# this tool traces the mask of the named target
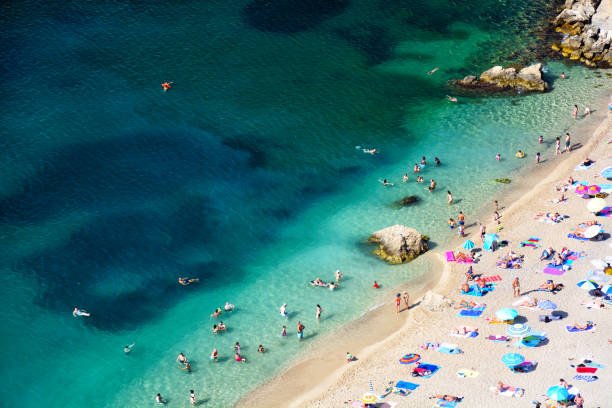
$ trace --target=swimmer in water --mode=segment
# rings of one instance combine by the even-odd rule
[[[377,149],[376,148],[368,149],[364,148],[361,150],[365,153],[370,154],[374,155],[373,154],[377,153]]]
[[[281,306],[280,311],[281,316],[287,319],[288,318],[287,305],[286,303],[285,303]]]
[[[429,71],[428,70],[428,75],[432,75],[433,74],[440,69],[438,68],[440,67],[435,67],[435,68]]]
[[[125,346],[123,351],[124,351],[125,355],[126,354],[130,353],[132,348],[135,344],[136,343],[133,343],[130,345]]]
[[[182,285],[186,286],[199,281],[199,278],[185,278],[179,277],[178,280],[178,282]]]
[[[449,100],[451,102],[458,102],[458,99],[455,97],[454,97],[447,95],[446,98],[447,96],[447,100]]]
[[[382,179],[384,180],[379,180],[379,182],[380,182],[385,186],[394,186],[394,184],[387,181],[387,179]]]
[[[91,314],[85,311],[86,310],[81,310],[76,307],[75,307],[73,311],[73,315],[74,317],[81,316],[89,317],[90,315]]]

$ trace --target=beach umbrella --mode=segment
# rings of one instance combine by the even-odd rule
[[[589,195],[595,195],[601,191],[601,189],[599,186],[595,185],[590,185],[589,187],[588,185],[587,191]]]
[[[580,288],[586,290],[592,290],[598,288],[599,286],[597,283],[591,280],[585,280],[578,282],[577,285]]]
[[[610,180],[612,180],[612,167],[608,167],[603,170],[602,169],[601,175],[607,179]]]
[[[363,394],[361,398],[359,399],[363,402],[367,404],[372,404],[376,402],[378,398],[373,392],[368,392],[364,394]]]
[[[508,327],[506,332],[509,336],[514,337],[523,337],[527,335],[531,332],[531,328],[526,324],[513,324]]]
[[[558,386],[553,386],[548,389],[547,394],[550,399],[557,401],[564,401],[568,399],[569,395],[567,389],[561,386],[557,385]]]
[[[603,286],[603,288],[601,289],[605,294],[610,295],[612,294],[612,285],[608,284],[608,285]]]
[[[537,307],[543,310],[553,310],[557,309],[557,305],[552,302],[553,301],[548,300],[539,301]]]
[[[597,225],[593,225],[593,226],[588,227],[584,232],[583,234],[585,238],[592,238],[598,235],[601,231],[601,226]]]
[[[590,212],[595,213],[599,212],[600,211],[606,206],[606,202],[604,199],[600,198],[594,198],[589,200],[587,204],[587,208]]]
[[[475,246],[474,242],[470,240],[468,240],[463,244],[463,248],[467,250],[470,250],[474,248]]]
[[[498,310],[495,314],[498,319],[503,320],[513,320],[518,314],[518,312],[514,309],[508,308],[505,308]]]
[[[420,355],[418,354],[411,353],[403,356],[399,361],[402,364],[411,364],[416,362],[420,360]]]
[[[513,367],[518,365],[525,361],[525,359],[522,355],[515,353],[511,353],[504,355],[502,358],[502,362],[506,365],[510,367]]]
[[[579,195],[583,195],[587,193],[587,186],[582,184],[578,184],[578,185],[575,190],[575,193]]]

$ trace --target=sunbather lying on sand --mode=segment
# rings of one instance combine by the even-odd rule
[[[461,397],[449,395],[443,394],[445,395],[433,395],[428,398],[433,399],[442,399],[449,402],[458,402],[463,398]]]
[[[588,321],[583,324],[575,323],[571,326],[567,326],[572,329],[582,330],[585,330],[591,327],[596,325],[592,322]]]
[[[533,298],[528,298],[523,301],[517,304],[516,306],[521,306],[530,308],[535,307],[537,307],[538,301],[537,299]]]
[[[479,305],[478,304],[472,301],[469,301],[469,302],[464,299],[463,299],[454,307],[455,309],[472,308],[473,308]],[[469,286],[468,289],[469,291]]]

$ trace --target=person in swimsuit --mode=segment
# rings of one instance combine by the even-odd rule
[[[400,312],[401,298],[401,294],[397,292],[395,300],[396,309],[396,313],[398,313]]]

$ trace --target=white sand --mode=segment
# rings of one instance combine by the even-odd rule
[[[373,380],[375,392],[383,393],[389,382],[410,381],[421,386],[409,396],[388,395],[381,402],[396,402],[398,407],[427,407],[435,405],[429,398],[432,393],[464,396],[464,401],[457,407],[502,407],[531,406],[531,400],[542,401],[547,389],[563,378],[580,389],[588,407],[612,407],[612,343],[612,305],[603,310],[588,309],[580,304],[591,299],[587,292],[577,287],[575,283],[586,278],[588,271],[594,268],[590,260],[612,256],[612,237],[600,242],[580,241],[568,238],[567,234],[580,222],[595,219],[612,233],[612,218],[594,216],[586,210],[586,201],[574,194],[572,189],[566,193],[566,204],[550,204],[546,200],[559,197],[552,187],[573,175],[576,180],[612,184],[598,175],[602,169],[612,165],[612,144],[606,144],[612,137],[612,119],[602,101],[596,113],[572,130],[572,143],[578,145],[577,149],[558,158],[546,157],[548,161],[529,174],[524,174],[499,198],[504,229],[500,233],[501,239],[510,241],[509,248],[526,256],[521,270],[498,269],[494,262],[508,250],[503,248],[494,253],[485,251],[480,262],[473,265],[476,274],[502,276],[495,290],[484,297],[461,296],[458,289],[467,268],[465,264],[446,264],[434,291],[457,301],[463,298],[487,304],[486,312],[479,318],[459,317],[453,308],[431,313],[419,304],[397,315],[391,302],[328,337],[324,349],[314,349],[309,356],[245,397],[236,406],[281,407],[332,407],[353,406],[348,401],[358,399],[368,388],[368,381]],[[519,314],[534,330],[547,332],[548,344],[534,348],[512,346],[516,342],[498,343],[485,339],[490,335],[504,335],[507,325],[493,325],[484,320],[498,309],[511,306],[514,301],[511,285],[513,278],[519,276],[523,293],[536,289],[548,278],[566,287],[556,295],[533,291],[528,295],[541,300],[550,299],[569,315],[561,321],[538,322],[538,315],[551,312],[518,308]],[[538,261],[542,248],[519,247],[518,243],[532,236],[541,237],[541,245],[559,250],[565,246],[574,251],[585,251],[587,256],[574,262],[573,269],[560,276],[542,274],[547,263]],[[421,354],[423,362],[441,365],[441,370],[429,379],[410,377],[411,365],[402,365],[397,361],[402,355],[413,352]],[[586,356],[607,367],[597,371],[598,381],[590,382],[572,380],[577,371],[569,365]],[[532,373],[515,374],[504,366],[500,357],[511,352],[516,352],[539,364]],[[464,351],[460,355],[449,355],[430,350],[422,350],[418,347],[426,341],[456,343]],[[498,381],[525,389],[525,395],[519,399],[496,395],[488,389]],[[556,212],[570,216],[559,224],[539,223],[533,219],[537,212]],[[475,338],[452,337],[449,330],[461,325],[477,327],[481,335]],[[564,326],[587,320],[596,322],[596,330],[582,333],[567,333]],[[597,164],[586,171],[572,170],[588,155]],[[479,372],[477,378],[458,378],[456,372],[463,368]],[[480,247],[477,226],[467,230],[470,238]],[[346,350],[353,352],[359,359],[349,364],[343,360]],[[482,220],[490,220],[493,208],[490,203],[482,214]],[[439,257],[450,247],[429,255]],[[494,225],[487,225],[487,232],[494,232]],[[454,249],[459,249],[460,241],[456,241]],[[605,200],[612,206],[612,196]]]

